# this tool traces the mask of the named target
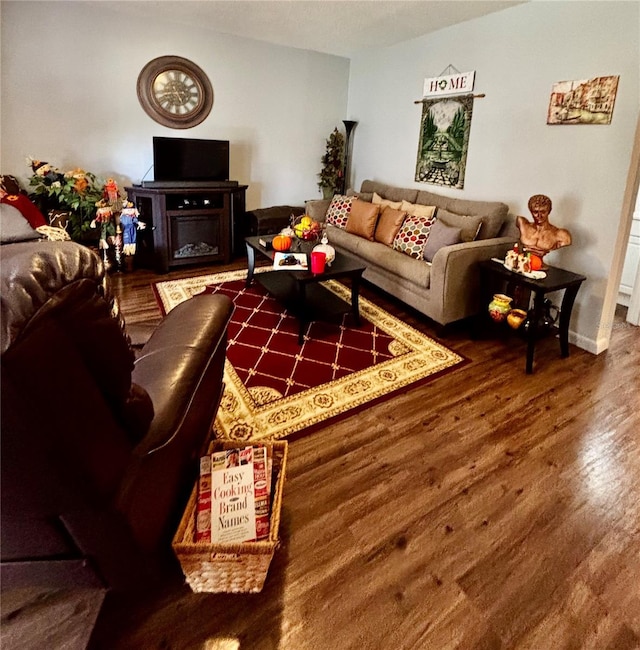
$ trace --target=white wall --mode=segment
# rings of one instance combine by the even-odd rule
[[[62,167],[77,165],[124,182],[138,182],[152,163],[151,140],[154,134],[231,140],[231,176],[248,185],[248,208],[302,202],[319,195],[316,182],[327,135],[346,118],[359,121],[353,135],[352,180],[371,178],[403,186],[416,186],[470,199],[499,199],[509,204],[513,213],[528,215],[526,204],[531,194],[544,193],[553,199],[552,223],[571,229],[574,245],[551,254],[548,261],[589,277],[579,294],[572,322],[572,340],[595,353],[608,345],[602,310],[613,258],[639,100],[639,2],[530,2],[393,47],[373,50],[348,60],[160,22],[118,14],[105,2],[2,2],[0,163],[2,172],[28,177],[24,157],[32,155]],[[413,182],[420,121],[420,99],[424,78],[441,73],[450,63],[461,71],[476,70],[476,91],[487,96],[475,101],[464,190],[445,189]],[[182,132],[155,124],[138,105],[135,87],[138,73],[151,58],[172,53],[192,59],[208,73],[215,90],[214,110],[203,124]],[[619,73],[620,83],[611,126],[547,126],[546,109],[553,82]]]
[[[110,2],[59,2],[2,2],[2,76],[1,171],[26,178],[30,175],[24,159],[29,155],[63,168],[81,166],[101,176],[113,176],[121,182],[139,182],[152,163],[152,135],[231,140],[231,178],[248,185],[247,208],[282,204],[301,205],[305,199],[321,197],[316,183],[327,136],[346,116],[349,64],[347,59],[278,46],[154,20],[152,6],[145,19],[112,12]],[[210,76],[215,96],[212,112],[202,124],[187,130],[168,129],[154,122],[139,106],[135,87],[139,72],[149,60],[167,54],[181,55],[196,62]]]
[[[353,185],[370,178],[406,187],[418,187],[462,198],[503,200],[513,212],[530,217],[526,206],[529,196],[541,192],[553,200],[552,223],[570,229],[574,245],[548,255],[548,262],[588,276],[577,298],[571,325],[573,342],[596,353],[609,343],[598,332],[613,256],[639,104],[639,56],[640,4],[636,2],[530,2],[440,31],[400,45],[368,52],[351,60],[348,118],[358,121],[353,140]],[[460,71],[476,70],[475,93],[486,93],[486,98],[475,99],[464,190],[454,190],[413,182],[422,107],[413,101],[421,98],[424,78],[438,76],[450,63]],[[608,126],[546,126],[546,111],[553,82],[589,78],[602,75],[621,75],[612,123]]]

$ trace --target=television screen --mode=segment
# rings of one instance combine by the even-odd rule
[[[229,141],[159,137],[153,137],[154,177],[156,181],[229,181]]]

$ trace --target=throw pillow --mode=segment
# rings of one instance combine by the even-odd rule
[[[10,175],[0,175],[0,190],[4,190],[5,193],[11,195],[24,193],[21,188],[18,181],[14,176]]]
[[[326,223],[344,229],[346,226],[354,197],[343,195],[334,195],[327,210],[325,219]]]
[[[474,241],[478,236],[482,227],[482,216],[474,216],[458,215],[439,208],[437,214],[437,219],[449,226],[461,229],[461,240],[464,242]]]
[[[387,206],[381,212],[375,231],[374,236],[375,240],[388,246],[392,246],[393,242],[405,219],[406,213]]]
[[[40,238],[40,234],[32,228],[28,221],[24,218],[18,209],[11,205],[0,202],[0,239],[1,243],[9,243],[32,240]]]
[[[425,246],[429,237],[431,228],[436,218],[407,215],[393,242],[393,249],[399,251],[417,259],[423,259],[423,254]]]
[[[414,216],[433,217],[436,211],[436,206],[429,206],[418,204],[414,204],[404,200],[401,203],[400,209],[410,215]]]
[[[436,220],[432,227],[426,244],[424,248],[424,257],[428,262],[432,261],[435,254],[440,248],[461,242],[461,229],[449,226],[440,220]]]
[[[379,195],[374,191],[372,199],[372,203],[376,204],[381,206],[381,210],[388,206],[396,210],[400,208],[401,202],[399,201],[393,201],[385,199]]]
[[[346,226],[346,231],[352,234],[360,236],[374,242],[374,235],[379,214],[380,206],[375,204],[366,202],[359,199],[353,199]]]
[[[48,225],[47,222],[42,214],[35,204],[24,194],[7,194],[0,199],[0,203],[11,205],[17,209],[34,229],[40,226]]]

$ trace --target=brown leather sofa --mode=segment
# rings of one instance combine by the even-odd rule
[[[1,274],[1,437],[2,447],[1,572],[2,590],[33,588],[65,589],[70,587],[120,589],[138,586],[152,576],[159,557],[170,552],[170,541],[197,475],[197,460],[209,435],[222,391],[227,325],[233,309],[231,301],[223,296],[199,295],[177,307],[165,317],[138,355],[134,355],[101,261],[91,250],[72,242],[31,241],[0,246]]]

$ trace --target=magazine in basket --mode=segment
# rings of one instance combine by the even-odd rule
[[[200,459],[200,475],[198,483],[198,494],[196,510],[195,541],[211,541],[215,543],[241,542],[268,538],[269,528],[269,507],[271,491],[270,470],[271,458],[270,447],[261,445],[232,448],[207,454]]]
[[[196,541],[196,518],[198,495],[198,481],[195,485],[172,544],[174,552],[179,561],[187,582],[194,592],[221,593],[237,593],[258,592],[262,590],[272,558],[279,543],[279,533],[280,513],[285,476],[288,446],[286,441],[276,441],[272,443],[254,443],[246,441],[246,445],[256,448],[264,447],[271,452],[271,463],[267,463],[267,484],[272,485],[268,509],[269,531],[265,539],[255,541],[216,543],[204,540]],[[238,443],[227,441],[214,441],[208,452],[237,448]],[[258,513],[263,506],[258,496],[256,507]],[[257,487],[261,479],[256,478],[254,483]],[[257,514],[256,518],[259,523],[261,515]],[[254,475],[256,470],[254,462]]]

